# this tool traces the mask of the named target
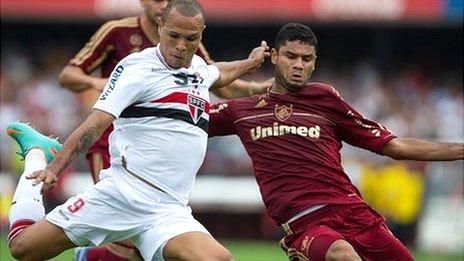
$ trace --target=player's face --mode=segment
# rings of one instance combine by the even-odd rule
[[[161,19],[163,12],[170,1],[168,0],[141,0],[141,4],[144,9],[144,11],[149,21],[155,25],[157,25],[161,23]]]
[[[297,41],[288,41],[277,50],[271,50],[271,62],[275,65],[276,77],[276,82],[279,82],[284,87],[289,90],[296,90],[303,86],[309,79],[315,67],[316,57],[316,49],[311,45]]]
[[[202,38],[202,33],[204,29],[204,21],[200,13],[194,17],[188,17],[181,14],[174,9],[170,13],[165,22],[161,24],[159,28],[160,38],[160,50],[168,65],[174,68],[188,67],[196,50],[197,50]]]

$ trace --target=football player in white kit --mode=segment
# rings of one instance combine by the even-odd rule
[[[202,7],[194,0],[174,0],[166,10],[160,29],[160,42],[158,46],[127,56],[115,68],[92,113],[66,140],[61,151],[54,157],[60,147],[58,143],[37,133],[26,124],[14,123],[8,127],[8,132],[19,144],[26,160],[26,166],[15,193],[10,215],[9,247],[13,256],[22,260],[42,260],[52,258],[65,250],[76,246],[97,245],[129,238],[137,247],[145,260],[232,260],[231,254],[209,234],[207,230],[192,216],[188,200],[197,172],[204,159],[208,135],[209,88],[213,86],[224,86],[243,75],[259,68],[269,52],[265,42],[251,51],[249,58],[238,61],[208,65],[199,57],[194,54],[199,45],[204,27],[204,16]],[[80,153],[84,153],[112,122],[115,126],[110,138],[111,167],[100,174],[101,181],[72,198],[45,216],[40,193],[53,187],[60,173]]]

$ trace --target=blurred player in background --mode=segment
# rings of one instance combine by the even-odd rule
[[[210,136],[235,134],[239,136],[252,160],[255,173],[266,208],[273,219],[282,226],[287,235],[281,241],[281,245],[291,260],[412,260],[410,253],[388,229],[382,217],[365,203],[357,189],[342,169],[340,152],[342,141],[396,159],[431,161],[440,160],[444,161],[464,159],[464,145],[439,143],[410,138],[396,138],[386,127],[365,118],[343,100],[337,91],[331,85],[315,82],[308,82],[315,67],[318,42],[310,28],[301,24],[292,23],[283,26],[276,36],[275,49],[271,49],[271,60],[275,67],[275,83],[267,94],[228,101],[211,108],[209,131]]]
[[[85,101],[88,107],[92,106],[104,87],[112,70],[120,60],[130,54],[158,44],[159,40],[158,25],[169,0],[141,0],[140,2],[144,10],[139,17],[131,17],[107,22],[96,32],[85,46],[70,62],[63,70],[59,80],[61,85],[75,92],[87,91]],[[110,166],[108,148],[108,137],[113,129],[112,125],[104,133],[98,141],[91,146],[86,156],[94,183],[99,181],[99,174],[101,170]],[[134,253],[131,244],[122,243],[112,244],[102,248],[88,249],[78,249],[77,256],[89,260],[126,260]],[[267,82],[260,83],[238,80],[226,88],[219,88],[212,90],[218,97],[225,98],[241,97],[264,92],[271,85]],[[200,43],[197,54],[209,64],[213,63],[204,46]],[[101,77],[91,75],[98,67],[101,71]]]
[[[206,151],[209,114],[209,89],[215,86],[226,86],[244,74],[255,71],[269,54],[266,43],[252,50],[247,59],[208,65],[201,57],[194,55],[201,41],[205,21],[203,8],[196,0],[173,0],[167,7],[160,24],[160,44],[123,58],[115,67],[107,84],[88,117],[66,140],[61,151],[59,143],[38,133],[26,124],[15,122],[8,127],[8,132],[18,143],[25,158],[25,168],[15,192],[9,217],[11,226],[8,240],[12,255],[21,260],[43,260],[51,258],[74,246],[97,245],[120,240],[129,239],[137,246],[144,260],[231,260],[231,254],[192,216],[188,201],[196,174],[204,159]],[[81,153],[85,152],[113,122],[115,127],[110,137],[111,167],[102,171],[100,181],[56,208],[45,216],[41,193],[53,187],[62,171]]]

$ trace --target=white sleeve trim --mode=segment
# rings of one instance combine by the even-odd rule
[[[120,116],[119,115],[114,109],[107,106],[102,106],[100,103],[99,105],[95,105],[92,109],[93,110],[97,110],[110,114],[116,119]]]

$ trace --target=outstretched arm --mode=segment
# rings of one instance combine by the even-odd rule
[[[437,161],[447,161],[464,159],[464,144],[460,143],[441,143],[412,138],[394,138],[383,146],[382,153],[394,159],[401,160]]]
[[[36,171],[27,177],[30,179],[35,179],[35,184],[44,183],[42,190],[43,192],[53,187],[62,171],[77,157],[79,153],[85,153],[90,147],[102,134],[107,127],[113,122],[114,118],[111,114],[102,111],[94,110],[88,117],[66,140],[61,151],[47,167],[43,170]]]
[[[87,75],[80,67],[71,65],[67,65],[62,71],[59,77],[59,82],[61,86],[75,92],[79,92],[88,89],[94,89],[101,92],[105,86],[108,79],[107,78],[103,78]]]
[[[250,73],[258,69],[264,61],[265,57],[269,57],[268,47],[264,40],[259,47],[253,49],[247,59],[229,62],[221,62],[213,64],[219,68],[220,74],[218,79],[214,84],[213,88],[223,86],[227,86],[240,77],[245,74]]]
[[[229,99],[245,97],[252,96],[252,95],[266,93],[267,89],[271,87],[274,80],[272,79],[263,82],[247,81],[238,79],[233,82],[227,86],[211,89],[212,92],[217,96],[224,99]]]

